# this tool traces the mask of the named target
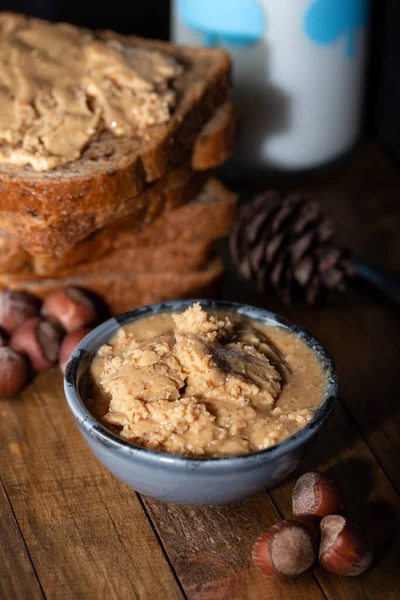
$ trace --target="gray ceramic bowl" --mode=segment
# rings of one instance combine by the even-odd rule
[[[272,313],[256,308],[231,302],[198,300],[204,308],[232,311],[263,323],[284,328],[299,336],[315,353],[327,377],[327,389],[325,399],[314,420],[302,430],[276,446],[250,454],[216,458],[194,458],[166,454],[137,446],[116,436],[99,423],[86,409],[85,402],[89,392],[87,373],[92,359],[98,348],[112,338],[120,326],[156,313],[185,310],[195,300],[167,302],[139,308],[107,321],[92,331],[75,349],[66,368],[65,381],[65,392],[68,403],[79,428],[90,448],[107,469],[132,489],[156,499],[173,503],[205,505],[221,504],[238,501],[271,487],[291,473],[301,461],[312,444],[332,411],[337,399],[338,387],[336,370],[332,360],[320,343],[309,334],[289,321]]]

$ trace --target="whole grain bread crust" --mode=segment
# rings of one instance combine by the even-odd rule
[[[19,273],[24,276],[28,275],[30,279],[39,281],[45,278],[54,277],[63,278],[114,273],[148,272],[155,272],[164,270],[169,271],[183,272],[200,270],[208,263],[212,255],[211,246],[213,240],[197,240],[184,245],[173,242],[162,245],[142,247],[130,247],[113,250],[92,260],[81,263],[77,265],[60,268],[53,271],[49,270],[47,274],[33,272],[29,269],[32,265],[25,262],[25,269],[21,269]],[[8,270],[9,275],[13,273]],[[17,275],[18,271],[12,274]]]
[[[2,230],[10,234],[18,241],[22,248],[32,255],[45,254],[55,257],[61,256],[92,233],[122,218],[129,217],[130,223],[138,229],[145,227],[165,210],[169,210],[185,202],[189,201],[198,193],[208,176],[207,172],[193,172],[188,164],[179,169],[175,169],[152,185],[136,197],[122,200],[112,205],[104,206],[96,210],[86,211],[63,211],[63,213],[45,218],[41,215],[22,214],[6,211],[0,211],[0,221]]]
[[[126,265],[126,270],[156,270],[157,265],[171,271],[175,262],[175,270],[192,270],[200,267],[209,257],[210,243],[214,240],[229,234],[236,214],[236,195],[229,191],[215,179],[210,179],[204,184],[202,189],[192,201],[177,208],[163,213],[141,232],[137,230],[135,221],[127,217],[97,232],[76,245],[59,259],[44,255],[30,256],[13,240],[4,235],[0,237],[0,273],[37,275],[39,277],[57,275],[68,276],[74,273],[114,271],[117,264]]]
[[[191,161],[193,170],[206,170],[214,168],[224,163],[232,152],[236,127],[236,118],[233,106],[231,101],[227,101],[218,108],[213,118],[207,122],[196,139],[193,149]]]

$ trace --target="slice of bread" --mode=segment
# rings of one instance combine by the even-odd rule
[[[23,274],[38,278],[56,275],[62,277],[100,272],[158,270],[162,269],[180,271],[195,270],[201,268],[210,257],[210,247],[212,241],[229,234],[236,214],[236,196],[216,180],[210,179],[203,187],[197,197],[187,204],[163,214],[141,232],[137,232],[134,222],[124,219],[96,233],[77,245],[60,259],[44,256],[30,256],[11,239],[4,236],[0,238],[0,274]]]
[[[2,210],[4,197],[0,194],[0,217],[2,229],[17,238],[21,246],[32,255],[45,254],[59,257],[92,232],[125,215],[129,215],[131,220],[135,220],[138,226],[147,224],[164,210],[188,201],[197,193],[209,174],[203,171],[220,165],[231,151],[233,138],[232,107],[228,101],[221,107],[196,139],[191,161],[171,171],[155,183],[147,186],[146,190],[133,198],[116,202],[112,198],[103,196],[99,199],[96,209],[86,205],[84,198],[80,200],[75,198],[71,206],[61,212],[49,213],[40,198],[30,194],[20,212],[17,206],[14,211]]]
[[[214,168],[224,163],[232,152],[234,140],[236,121],[232,102],[228,101],[218,108],[214,116],[203,128],[194,145],[191,161],[193,170],[206,170]]]
[[[139,247],[130,247],[115,249],[98,258],[84,262],[74,266],[70,266],[47,272],[46,275],[28,271],[26,263],[25,269],[18,271],[25,275],[29,274],[29,278],[39,280],[51,277],[64,278],[106,273],[125,273],[163,270],[181,272],[192,271],[201,269],[210,261],[211,253],[212,239],[194,241],[184,244],[177,242],[172,242],[162,245]]]
[[[66,211],[57,215],[34,215],[0,211],[0,221],[2,230],[12,235],[27,252],[32,255],[45,254],[55,257],[61,256],[73,248],[77,243],[86,238],[92,233],[113,222],[123,217],[127,217],[138,228],[144,227],[165,210],[169,210],[175,206],[188,201],[196,195],[208,176],[207,172],[193,172],[188,164],[171,172],[137,196],[90,211]]]
[[[85,262],[94,260],[110,254],[133,250],[132,254],[146,256],[146,248],[151,253],[156,246],[170,247],[175,245],[185,254],[185,246],[196,241],[208,241],[227,236],[232,228],[236,212],[237,196],[228,190],[216,179],[209,179],[204,185],[199,194],[190,202],[184,204],[173,210],[166,211],[140,232],[135,228],[135,223],[128,218],[123,219],[99,231],[88,239],[75,246],[70,253],[63,256],[61,260],[56,261],[43,257],[33,257],[32,271],[44,275],[58,272],[62,269],[71,268]]]
[[[37,172],[29,166],[21,167],[8,164],[0,164],[0,209],[7,212],[21,214],[27,209],[27,214],[61,215],[72,210],[95,210],[104,204],[118,202],[138,195],[146,186],[164,175],[173,167],[181,164],[190,158],[196,138],[205,124],[212,118],[217,108],[227,100],[230,88],[230,60],[228,54],[221,50],[202,48],[179,47],[169,43],[149,40],[131,36],[121,36],[108,32],[97,32],[96,38],[115,38],[124,45],[154,50],[170,56],[184,66],[183,74],[172,81],[178,100],[177,105],[168,122],[147,128],[145,136],[128,136],[116,137],[110,132],[104,132],[86,148],[79,159],[46,172]]]
[[[167,271],[136,273],[122,273],[118,272],[60,279],[47,279],[39,281],[20,278],[10,278],[0,277],[0,290],[5,288],[23,290],[37,295],[43,298],[56,289],[63,286],[78,286],[89,290],[102,297],[107,303],[113,314],[118,314],[143,305],[150,304],[172,299],[196,297],[212,294],[223,273],[223,262],[218,258],[212,260],[204,269],[183,273],[172,271]]]
[[[133,239],[131,232],[125,228],[124,220],[115,225],[114,232],[118,233],[115,238],[114,247],[119,248],[136,243],[141,246],[148,245],[164,244],[173,241],[178,241],[182,244],[189,242],[193,239],[217,239],[225,236],[229,233],[236,213],[237,195],[229,190],[214,177],[207,181],[194,201],[186,203],[175,210],[166,212],[162,217],[156,220]]]

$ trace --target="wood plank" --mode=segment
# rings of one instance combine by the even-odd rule
[[[271,493],[282,514],[287,518],[291,515],[291,497],[294,484],[299,474],[312,469],[320,469],[329,473],[338,481],[344,492],[347,513],[365,527],[372,537],[376,556],[376,565],[362,576],[345,578],[335,576],[320,568],[316,569],[316,576],[327,597],[332,600],[337,598],[375,600],[382,597],[386,600],[396,600],[399,596],[400,540],[396,533],[396,523],[400,522],[400,503],[398,495],[377,463],[369,449],[349,420],[342,407],[339,405],[316,445],[295,475],[273,489]]]
[[[50,598],[106,598],[111,599],[132,598],[151,599],[158,598],[179,599],[182,594],[136,494],[111,476],[97,461],[79,434],[63,395],[61,374],[56,369],[41,376],[23,392],[22,397],[2,401],[2,417],[0,421],[0,442],[3,450],[0,456],[0,466],[5,486],[45,594]]]
[[[2,482],[0,479],[0,523],[1,527],[0,544],[0,598],[18,600],[24,600],[28,597],[33,600],[39,599],[44,597],[23,539],[14,516]]]
[[[254,567],[252,560],[252,548],[257,537],[280,518],[268,494],[263,494],[257,497],[241,503],[217,507],[190,507],[170,505],[149,499],[143,499],[188,598],[192,600],[223,600],[240,599],[263,600],[268,597],[277,600],[311,600],[325,598],[311,572],[295,580],[284,581],[266,577]]]

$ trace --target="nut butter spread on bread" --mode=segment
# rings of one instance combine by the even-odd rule
[[[86,146],[105,129],[118,136],[130,134],[142,135],[149,126],[166,123],[176,102],[176,94],[170,85],[173,79],[182,74],[183,68],[175,58],[145,47],[123,45],[118,39],[97,39],[92,32],[66,24],[53,24],[3,12],[0,16],[0,56],[1,66],[0,105],[0,163],[31,166],[37,171],[45,171],[78,159]]]
[[[43,254],[59,257],[95,231],[128,214],[135,215],[137,227],[142,228],[149,213],[142,207],[156,191],[158,197],[170,174],[187,164],[187,172],[213,168],[221,163],[231,151],[233,118],[229,103],[230,85],[230,58],[222,49],[181,47],[170,43],[120,35],[107,31],[88,31],[64,24],[51,24],[19,15],[0,13],[0,107],[0,219],[2,231],[13,238],[30,255]],[[216,123],[202,135],[203,127],[215,118]]]

